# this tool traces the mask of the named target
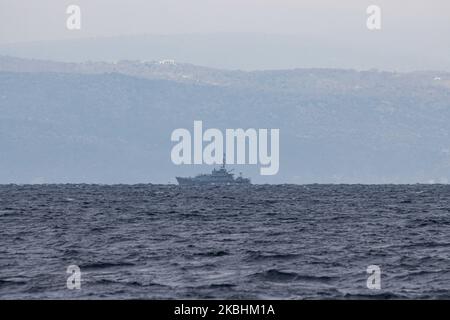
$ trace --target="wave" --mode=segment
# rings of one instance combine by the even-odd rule
[[[221,250],[216,250],[218,251],[201,252],[194,255],[202,256],[215,257],[225,256],[231,254],[227,251]]]
[[[326,283],[334,280],[334,277],[329,276],[325,276],[305,275],[292,272],[281,271],[276,269],[269,269],[269,270],[252,274],[250,277],[255,279],[264,281],[285,282],[297,281],[316,282],[324,282]]]
[[[0,288],[2,287],[13,286],[22,285],[26,285],[27,283],[26,281],[22,280],[10,280],[0,279]]]
[[[114,263],[106,262],[97,262],[95,263],[80,265],[80,267],[81,271],[85,270],[100,269],[110,268],[121,267],[125,267],[134,266],[134,264],[133,263],[123,262]]]
[[[248,251],[247,254],[247,258],[246,256],[245,261],[251,261],[272,260],[286,260],[295,259],[299,257],[299,254],[283,253],[266,253],[258,251]]]

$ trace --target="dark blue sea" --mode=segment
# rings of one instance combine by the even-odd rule
[[[168,298],[209,299],[349,299],[450,298],[450,185],[265,185],[191,188],[169,185],[1,185],[0,193],[0,299],[164,299]],[[68,265],[78,265],[81,271],[81,288],[70,290],[66,286]],[[381,290],[366,287],[368,265],[378,265],[381,270]]]

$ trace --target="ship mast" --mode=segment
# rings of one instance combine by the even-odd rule
[[[223,159],[222,168],[225,169],[226,160],[226,156],[224,152],[223,157]]]

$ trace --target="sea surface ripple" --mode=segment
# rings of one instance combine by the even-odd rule
[[[0,299],[324,299],[393,299],[412,298],[433,299],[437,298],[450,299],[450,185],[265,185],[214,187],[183,187],[171,185],[0,185]],[[81,290],[69,290],[66,286],[68,265],[78,265],[81,270]],[[366,285],[368,275],[366,270],[369,265],[378,265],[381,269],[381,290],[369,290]]]

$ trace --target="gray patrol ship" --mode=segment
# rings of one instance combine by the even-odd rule
[[[239,177],[235,178],[233,173],[225,168],[225,155],[224,157],[223,163],[219,170],[214,168],[211,174],[201,174],[194,177],[176,177],[179,185],[244,185],[251,184],[250,178],[243,178],[241,173]]]

